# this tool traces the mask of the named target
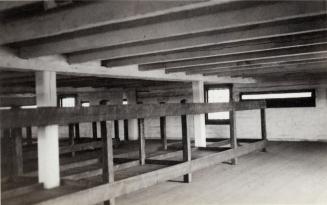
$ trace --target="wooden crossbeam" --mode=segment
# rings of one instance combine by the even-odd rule
[[[23,19],[18,19],[14,21],[6,22],[0,24],[1,31],[0,36],[0,44],[4,44],[24,41],[68,33],[74,32],[87,29],[91,29],[95,27],[105,26],[130,21],[133,19],[148,19],[155,15],[160,13],[150,14],[151,13],[160,10],[172,8],[193,3],[192,1],[174,1],[164,2],[156,1],[152,2],[142,1],[133,2],[129,1],[102,1],[95,3],[90,2],[86,3],[81,1],[79,5],[69,9],[63,9],[51,12],[46,12],[36,16],[26,17]],[[0,3],[0,8],[4,9],[12,7],[16,4],[17,5],[27,4],[30,1],[23,1],[15,3]],[[64,15],[66,21],[61,21]],[[24,30],[24,35],[21,31]],[[98,11],[96,12],[89,12],[91,11]]]
[[[279,66],[270,67],[266,68],[253,69],[243,70],[226,71],[226,72],[217,73],[218,76],[253,76],[265,74],[270,74],[291,73],[295,73],[308,72],[306,73],[315,72],[327,72],[326,67],[326,65],[327,61],[326,61],[322,63],[310,63],[302,65]]]
[[[272,56],[257,58],[253,58],[237,60],[218,62],[220,63],[201,64],[193,66],[186,66],[167,69],[166,68],[166,73],[184,72],[187,71],[202,70],[216,69],[230,67],[235,67],[245,65],[253,65],[258,64],[269,63],[273,64],[274,62],[285,61],[285,62],[292,61],[314,58],[326,58],[327,52],[327,50],[322,49],[321,51],[316,51],[305,53],[288,54],[284,55],[276,56]]]
[[[62,125],[66,125],[71,123],[86,122],[109,120],[134,119],[141,118],[152,118],[164,116],[175,116],[189,114],[200,114],[214,112],[233,110],[240,110],[259,109],[265,107],[265,102],[259,101],[255,101],[251,102],[221,103],[206,103],[170,104],[124,105],[95,106],[89,107],[63,108],[44,107],[35,109],[15,110],[0,110],[0,128],[22,127],[31,126],[40,126],[56,124]]]
[[[196,32],[194,31],[190,33],[167,38],[131,43],[118,46],[113,46],[71,53],[68,57],[68,61],[71,63],[76,63],[99,59],[111,59],[152,54],[158,54],[168,52],[178,51],[186,49],[193,49],[197,48],[199,49],[205,46],[229,44],[239,43],[241,41],[250,41],[256,39],[272,37],[279,35],[284,35],[291,32],[302,32],[317,29],[322,29],[326,28],[326,13],[319,13],[304,15],[277,20],[276,19],[265,22],[265,21],[253,23],[249,23],[244,25],[236,25],[218,29],[215,27],[210,30]]]
[[[171,61],[171,62],[156,63],[152,64],[140,65],[139,70],[147,70],[163,68],[168,69],[173,68],[177,68],[194,67],[198,65],[213,64],[225,63],[226,62],[233,63],[233,62],[241,64],[240,61],[249,61],[257,59],[266,58],[277,56],[291,55],[308,53],[312,52],[325,51],[327,50],[327,35],[325,40],[324,38],[323,42],[312,43],[301,45],[281,46],[279,47],[259,50],[255,50],[244,52],[238,52],[219,55],[206,56],[202,56],[194,58]]]
[[[317,57],[311,58],[305,58],[297,60],[297,59],[294,60],[288,59],[280,61],[275,61],[271,62],[261,63],[247,65],[233,66],[219,67],[215,69],[204,69],[199,71],[193,70],[185,72],[188,74],[200,73],[206,76],[207,75],[213,75],[217,74],[221,72],[231,71],[238,70],[245,70],[249,69],[249,70],[253,69],[266,68],[281,66],[303,65],[307,64],[324,63],[327,59],[327,58],[323,57],[319,58],[321,57],[315,58]]]
[[[199,47],[185,49],[178,51],[174,51],[142,55],[133,56],[109,59],[102,61],[102,64],[108,67],[129,65],[132,64],[147,64],[159,62],[165,62],[177,60],[187,59],[205,56],[222,55],[222,54],[226,55],[234,53],[239,53],[251,51],[260,50],[297,45],[301,45],[322,42],[326,42],[327,34],[327,29],[320,29],[316,30],[308,31],[303,32],[289,33],[282,35],[269,38],[259,38],[254,40],[242,41],[237,43],[229,44],[219,44],[207,45]]]
[[[132,177],[109,184],[105,184],[62,196],[55,198],[51,199],[38,203],[38,205],[70,204],[74,203],[82,205],[88,205],[97,203],[116,197],[133,192],[140,189],[152,186],[161,182],[181,176],[185,174],[189,173],[212,166],[218,163],[226,161],[252,152],[264,148],[266,145],[266,140],[261,141],[242,146],[234,150],[232,149],[221,152],[187,162],[182,163],[172,166]]]

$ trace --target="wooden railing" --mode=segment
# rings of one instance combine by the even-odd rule
[[[43,107],[35,109],[27,109],[5,110],[0,110],[0,128],[9,128],[35,126],[43,126],[55,124],[62,125],[67,125],[73,123],[119,120],[126,119],[149,118],[153,118],[165,116],[175,116],[199,114],[236,110],[234,111],[243,110],[259,109],[267,107],[264,101],[253,101],[251,102],[216,103],[198,103],[176,104],[168,103],[170,104],[147,104],[125,105],[107,105],[87,107],[66,108],[48,107]]]

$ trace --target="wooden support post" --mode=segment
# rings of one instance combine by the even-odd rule
[[[267,140],[266,124],[266,114],[265,109],[261,108],[263,109],[260,109],[261,125],[261,130],[262,140]],[[268,150],[265,148],[263,148],[262,151],[265,152]]]
[[[138,119],[139,135],[139,156],[140,164],[143,165],[145,164],[146,155],[145,150],[145,134],[144,123],[144,119],[142,118],[140,119]]]
[[[127,141],[128,141],[129,135],[128,123],[128,119],[126,119],[123,121],[124,125],[124,140]]]
[[[32,127],[31,128],[30,126],[25,128],[26,130],[26,141],[28,145],[31,145],[33,143],[32,136]]]
[[[166,127],[166,117],[160,117],[160,132],[161,136],[162,144],[164,150],[167,150],[167,142]]]
[[[205,120],[205,114],[197,114],[199,115],[194,115],[193,120],[194,118],[194,132],[195,146],[198,147],[206,147],[206,139]],[[196,103],[203,103],[204,101],[204,86],[203,81],[194,81],[196,82],[192,82],[193,102]]]
[[[97,139],[97,122],[92,122],[92,127],[93,139]]]
[[[105,121],[101,121],[100,123],[101,131],[101,135],[103,142],[103,161],[102,159],[103,165],[103,181],[106,183],[113,183],[114,181],[114,172],[113,155],[113,151],[112,138],[111,134],[107,134],[110,133],[112,133],[107,131],[107,122]],[[115,199],[113,198],[109,200],[104,202],[105,205],[114,205],[115,203]],[[113,127],[112,125],[111,128]]]
[[[38,141],[38,172],[39,182],[44,184],[44,188],[48,189],[56,187],[60,185],[60,177],[59,154],[59,130],[58,125],[49,125],[47,126],[39,126],[37,131]],[[40,71],[35,73],[36,87],[36,96],[37,106],[40,107],[51,106],[56,107],[57,103],[56,80],[56,73],[48,71]]]
[[[181,118],[182,137],[183,149],[183,161],[188,162],[186,161],[191,161],[191,145],[190,138],[187,132],[187,117],[186,115],[182,115]],[[191,173],[189,173],[183,176],[184,179],[184,182],[189,183],[192,181],[192,177]],[[186,103],[183,99],[182,103]]]
[[[74,124],[70,124],[68,125],[69,133],[69,145],[72,146],[75,144],[74,141],[74,137],[75,133],[74,132]],[[73,158],[75,156],[75,152],[72,152],[71,156],[72,155]]]
[[[120,121],[116,120],[114,122],[114,135],[116,142],[120,142],[119,131],[119,122]],[[126,128],[125,131],[124,133],[126,133]],[[126,141],[126,138],[125,139]]]
[[[237,143],[236,126],[236,118],[235,111],[230,111],[229,115],[230,117],[230,137],[231,147],[232,149],[236,149],[238,145]],[[231,163],[234,165],[238,164],[237,163],[237,158],[235,158],[231,160]]]
[[[23,162],[22,143],[22,128],[15,128],[11,130],[12,138],[11,136],[12,141],[11,146],[12,144],[12,158],[13,172],[13,176],[19,176],[23,174]]]
[[[77,124],[74,124],[75,128],[75,138],[77,142],[80,140],[80,130],[79,123],[75,123]]]

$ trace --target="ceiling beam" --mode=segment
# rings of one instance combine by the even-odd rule
[[[46,12],[39,15],[15,20],[15,21],[4,22],[0,24],[0,45],[5,44],[24,41],[41,38],[57,35],[61,35],[86,29],[91,29],[95,27],[110,25],[130,21],[134,19],[144,19],[152,17],[155,14],[148,14],[153,12],[157,15],[164,12],[158,12],[159,10],[168,9],[189,4],[193,1],[167,1],[163,2],[157,1],[152,2],[148,1],[113,1],[109,0],[107,1],[100,1],[96,2],[86,1],[80,1],[78,5],[70,8],[57,10],[52,12]]]
[[[20,1],[16,1],[10,0],[12,1],[0,1],[0,12],[8,11],[9,10],[14,9],[25,6],[38,2],[43,1],[41,0],[30,0]]]
[[[239,2],[235,10],[235,5],[230,9],[222,9],[220,1],[213,1],[210,3],[205,3],[206,6],[185,6],[186,8],[177,12],[168,12],[163,16],[159,14],[146,22],[139,23],[134,21],[130,24],[120,24],[116,29],[111,28],[108,30],[105,28],[98,29],[101,31],[96,32],[97,29],[92,29],[87,33],[75,34],[70,37],[55,38],[42,41],[38,41],[34,44],[22,47],[20,51],[20,57],[27,58],[62,53],[68,53],[93,49],[116,46],[133,43],[175,38],[185,36],[192,34],[196,35],[200,32],[218,30],[225,30],[237,27],[244,27],[255,23],[273,21],[278,19],[282,19],[288,16],[296,16],[319,12],[325,12],[324,2],[294,2],[290,1],[282,2],[265,2],[259,3]],[[254,15],[244,15],[244,13],[251,13]]]
[[[294,33],[291,33],[275,37],[269,38],[264,38],[251,41],[247,41],[235,43],[231,45],[229,44],[204,46],[200,48],[193,48],[176,51],[135,56],[112,59],[109,59],[102,61],[102,65],[109,67],[117,66],[121,66],[135,64],[148,64],[152,63],[173,61],[199,57],[219,55],[225,55],[233,53],[239,53],[249,51],[259,50],[279,47],[284,46],[284,47],[288,46],[297,45],[309,44],[323,42],[327,42],[327,28],[325,29],[317,30]]]
[[[218,63],[204,64],[193,66],[175,67],[177,68],[166,69],[166,73],[186,72],[191,71],[198,71],[207,70],[211,69],[213,70],[217,70],[221,68],[231,67],[235,67],[245,65],[250,65],[266,63],[273,63],[277,61],[290,61],[306,59],[311,58],[326,58],[327,56],[327,50],[322,51],[303,53],[290,54],[277,56],[272,56],[257,58],[252,58],[239,60],[229,61],[223,61]]]
[[[215,29],[187,35],[176,36],[173,38],[159,39],[155,41],[148,41],[111,47],[107,47],[99,49],[95,49],[72,53],[68,55],[68,61],[71,63],[102,59],[111,59],[129,57],[133,57],[143,55],[156,54],[181,51],[187,49],[202,49],[200,48],[216,45],[231,45],[246,41],[250,41],[255,42],[255,40],[259,40],[265,38],[272,38],[282,36],[293,33],[294,34],[311,30],[326,29],[327,25],[327,16],[325,12],[323,13],[318,13],[302,16],[304,18],[294,17],[288,17],[282,20],[273,20],[268,23],[260,22],[253,24],[230,26],[230,29]]]
[[[298,60],[276,61],[264,63],[252,64],[248,65],[220,67],[216,69],[200,70],[196,71],[196,70],[186,72],[187,75],[196,74],[202,73],[205,76],[216,75],[222,73],[220,72],[238,71],[247,70],[258,69],[269,68],[279,66],[299,65],[306,64],[317,63],[326,62],[327,60],[327,54],[325,57],[321,58],[305,58]]]
[[[218,78],[214,76],[206,77],[199,75],[188,76],[182,73],[178,74],[171,74],[167,75],[163,70],[150,71],[145,74],[144,72],[138,70],[138,66],[133,66],[117,67],[109,69],[100,65],[99,63],[95,62],[75,65],[71,65],[67,63],[65,59],[61,56],[54,56],[44,57],[32,59],[22,59],[16,56],[12,51],[2,48],[0,48],[0,70],[9,71],[51,71],[56,72],[59,74],[81,75],[86,76],[107,77],[111,78],[132,79],[154,80],[171,81],[182,81],[189,82],[194,81],[201,80],[205,82],[228,83],[238,82],[245,83],[254,82],[254,79],[240,79],[222,78]]]
[[[238,77],[243,76],[255,76],[264,74],[283,73],[289,73],[310,72],[323,72],[321,71],[327,72],[327,61],[324,61],[326,62],[300,64],[284,66],[278,66],[259,68],[255,69],[239,70],[228,71],[217,73],[218,76],[234,76]]]
[[[228,62],[229,63],[241,63],[245,61],[250,61],[254,59],[263,58],[272,58],[275,56],[291,55],[321,51],[327,51],[327,41],[323,41],[325,42],[320,42],[316,43],[300,45],[284,46],[273,48],[264,49],[251,51],[230,53],[218,55],[199,57],[189,59],[185,59],[168,62],[140,65],[139,68],[141,70],[154,70],[162,68],[168,69],[172,68],[195,67],[199,65],[204,65],[224,63]]]

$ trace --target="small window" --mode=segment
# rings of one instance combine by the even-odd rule
[[[74,96],[61,96],[59,99],[59,106],[62,107],[75,107],[76,103],[76,97]]]
[[[90,107],[90,102],[86,101],[82,101],[81,104],[82,107]]]
[[[283,91],[261,92],[255,92],[241,93],[240,96],[241,101],[261,100],[265,100],[268,108],[275,108],[296,107],[315,107],[315,90],[296,90],[292,91]]]
[[[128,104],[128,100],[127,99],[123,99],[122,103],[123,105],[127,105]]]
[[[22,109],[35,109],[38,107],[35,105],[29,105],[25,106],[21,106]]]
[[[210,103],[226,103],[230,102],[230,86],[212,85],[205,87],[205,102]],[[229,112],[217,112],[215,113],[210,113],[206,114],[206,124],[228,124],[229,122]]]

